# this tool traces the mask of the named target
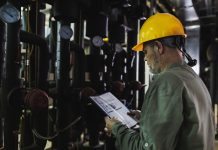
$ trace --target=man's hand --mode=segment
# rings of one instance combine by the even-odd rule
[[[105,130],[109,136],[110,134],[111,136],[112,130],[112,128],[115,123],[120,122],[120,121],[115,118],[113,118],[105,117],[105,121],[106,125]]]
[[[141,115],[141,111],[139,110],[132,110],[126,114],[128,114],[128,115],[138,120],[140,119]]]

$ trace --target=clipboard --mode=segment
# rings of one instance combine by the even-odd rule
[[[134,119],[126,113],[131,111],[118,99],[110,92],[106,92],[106,93],[96,96],[90,96],[91,100],[96,104],[97,104],[98,107],[105,112],[105,114],[111,118],[114,117],[120,121],[124,124],[129,128],[131,128],[137,125],[138,121]]]

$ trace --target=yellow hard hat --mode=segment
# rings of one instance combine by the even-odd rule
[[[132,48],[132,50],[137,51],[142,51],[143,49],[143,43],[146,42],[157,39],[165,37],[174,36],[181,36],[186,37],[183,26],[179,19],[177,19],[174,15],[167,13],[158,13],[154,15],[153,15],[146,20],[142,26],[139,33],[139,43]]]

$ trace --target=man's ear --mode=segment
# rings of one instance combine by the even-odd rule
[[[157,41],[154,42],[156,43],[154,47],[155,51],[158,51],[160,55],[164,53],[164,48],[161,42]]]

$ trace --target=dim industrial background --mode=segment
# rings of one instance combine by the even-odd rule
[[[89,96],[103,93],[109,91],[122,95],[116,95],[131,109],[140,109],[147,88],[151,77],[145,64],[142,52],[137,53],[130,50],[137,42],[137,34],[140,27],[147,17],[158,12],[169,12],[180,18],[184,24],[187,35],[186,49],[198,62],[194,69],[200,76],[207,86],[211,94],[215,116],[217,121],[218,79],[218,42],[218,0],[7,0],[0,0],[0,8],[9,3],[19,11],[20,17],[16,20],[16,12],[9,7],[2,11],[1,17],[8,16],[9,20],[0,19],[0,103],[0,149],[11,150],[33,150],[54,149],[63,150],[67,149],[78,150],[114,150],[114,139],[106,135],[104,131],[104,114],[90,101]],[[15,20],[10,23],[10,18],[15,16]],[[146,86],[139,88],[140,82]]]

